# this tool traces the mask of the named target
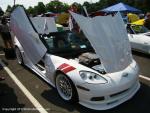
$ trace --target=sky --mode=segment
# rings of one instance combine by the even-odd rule
[[[29,6],[33,6],[37,5],[38,2],[44,2],[42,3],[46,4],[52,0],[16,0],[16,4],[20,4],[25,6],[24,7],[28,8]],[[14,0],[0,0],[0,7],[1,7],[3,11],[5,11],[8,5],[13,6]],[[77,2],[83,4],[84,1],[93,2],[93,3],[98,1],[100,0],[60,0],[58,1],[64,2],[70,4],[75,3],[73,2]]]

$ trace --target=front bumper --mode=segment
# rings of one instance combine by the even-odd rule
[[[104,100],[98,101],[94,101],[96,102],[89,100],[83,100],[83,99],[79,101],[80,104],[88,108],[96,110],[105,110],[110,109],[116,106],[117,106],[133,97],[139,89],[140,88],[140,84],[137,80],[136,83],[130,88],[126,90],[123,91],[125,92],[120,93],[116,93],[116,95],[108,95],[104,96]]]
[[[140,84],[138,79],[138,75],[139,69],[136,63],[137,62],[133,62],[127,68],[122,71],[114,73],[112,73],[104,77],[108,80],[108,83],[102,84],[91,84],[85,83],[81,85],[84,89],[85,88],[90,90],[86,90],[78,88],[77,89],[79,96],[79,103],[84,106],[92,109],[99,110],[106,110],[114,107],[128,100],[133,97],[140,87]],[[128,74],[126,77],[126,73],[128,72]]]

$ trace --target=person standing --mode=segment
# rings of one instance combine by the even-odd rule
[[[4,44],[4,50],[6,58],[14,58],[15,57],[14,48],[10,33],[8,24],[6,18],[3,17],[1,21],[0,28],[1,36],[3,40]]]
[[[144,26],[150,30],[150,13],[149,11],[146,15],[146,18],[144,22]]]
[[[4,44],[5,48],[10,49],[8,48],[13,48],[13,46],[10,34],[8,24],[7,26],[7,22],[6,18],[2,18],[0,28],[1,34]]]

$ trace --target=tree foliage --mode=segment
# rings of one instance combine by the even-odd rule
[[[94,3],[85,1],[82,5],[79,3],[74,2],[73,4],[75,4],[77,6],[78,10],[78,12],[82,12],[83,9],[82,6],[86,6],[88,13],[89,13],[101,10],[102,9],[115,4],[121,2],[122,2],[129,5],[137,8],[143,11],[144,13],[150,11],[150,0],[99,0],[98,2]],[[70,6],[69,5],[58,0],[52,0],[54,1],[50,1],[49,3],[44,5],[43,2],[39,2],[36,6],[32,7],[30,6],[27,10],[29,14],[37,15],[40,14],[47,12],[51,12],[58,13],[69,11],[68,10]],[[8,6],[6,11],[9,11],[11,8],[11,6]]]
[[[56,13],[59,13],[67,11],[69,7],[69,5],[65,3],[63,3],[59,1],[52,1],[47,4],[46,5],[46,11],[50,12],[49,11]]]
[[[11,12],[12,8],[10,5],[8,5],[6,11],[7,12]]]
[[[38,2],[38,4],[36,8],[38,9],[36,9],[38,14],[41,14],[46,12],[46,9],[44,4],[42,3],[44,2]]]
[[[0,6],[0,15],[1,17],[4,13],[2,9],[1,8]]]

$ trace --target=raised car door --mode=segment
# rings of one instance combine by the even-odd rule
[[[37,64],[42,58],[45,54],[46,54],[47,50],[43,43],[41,41],[39,37],[39,35],[32,23],[30,19],[28,17],[24,10],[24,8],[19,6],[20,7],[18,7],[11,13],[10,22],[10,26],[11,30],[14,34],[20,43],[23,48],[24,51],[30,60],[33,64]]]

